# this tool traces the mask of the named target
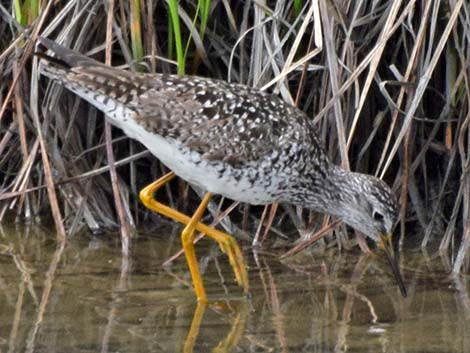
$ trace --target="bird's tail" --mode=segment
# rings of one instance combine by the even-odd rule
[[[132,111],[127,107],[127,103],[139,92],[139,76],[133,73],[120,70],[113,68],[58,44],[45,38],[39,37],[39,43],[49,50],[45,53],[41,52],[35,54],[40,58],[39,69],[41,73],[50,79],[56,81],[63,86],[87,101],[102,111],[110,118],[112,123],[120,127],[124,116],[132,114]]]
[[[93,59],[78,53],[55,42],[43,37],[39,37],[38,40],[41,45],[48,49],[48,52],[36,52],[35,55],[41,59],[40,66],[40,73],[67,86],[69,82],[65,77],[67,73],[69,73],[72,68],[77,67],[86,66],[101,67],[99,66],[108,67],[103,64]]]
[[[53,57],[47,54],[41,53],[36,53],[36,55],[44,59],[54,65],[70,68],[73,67],[90,65],[91,66],[99,66],[103,64],[91,58],[84,55],[80,54],[53,41],[43,37],[38,37],[39,43],[52,52],[55,56]]]

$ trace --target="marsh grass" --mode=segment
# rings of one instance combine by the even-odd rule
[[[453,272],[468,270],[470,238],[470,112],[469,107],[470,7],[465,1],[279,1],[275,2],[185,1],[115,1],[110,9],[100,1],[41,2],[12,0],[0,8],[0,104],[0,220],[43,221],[51,215],[62,237],[71,236],[85,227],[97,232],[126,222],[132,230],[155,216],[144,210],[137,200],[138,190],[163,172],[164,168],[139,145],[114,130],[111,143],[116,165],[116,178],[110,182],[102,115],[70,93],[38,76],[32,39],[38,33],[105,62],[105,50],[112,63],[144,71],[175,72],[222,78],[266,89],[304,110],[314,121],[331,159],[347,168],[377,175],[392,185],[401,202],[400,245],[418,244],[422,247],[437,246],[454,257]],[[293,241],[292,226],[301,234],[300,241],[313,237],[331,222],[304,210],[281,206],[265,209],[239,207],[220,221],[226,229],[238,236],[249,235],[260,241],[277,237]],[[172,205],[190,209],[198,197],[185,184],[176,182],[167,188],[164,197]],[[349,248],[358,240],[362,248],[368,246],[360,237],[349,237],[338,227],[334,237],[331,232],[317,243],[324,246],[338,244]],[[210,206],[213,214],[231,206],[228,202]],[[123,205],[116,207],[113,188],[120,196]]]

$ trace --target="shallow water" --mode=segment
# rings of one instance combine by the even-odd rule
[[[57,247],[53,233],[37,228],[0,228],[0,353],[29,352],[268,352],[470,352],[470,322],[469,275],[453,278],[448,275],[446,259],[426,256],[419,252],[407,253],[402,256],[402,267],[409,291],[407,299],[402,298],[385,263],[380,257],[364,256],[355,251],[338,254],[334,251],[321,255],[305,255],[282,262],[272,254],[256,254],[250,249],[243,249],[249,268],[251,299],[246,299],[234,282],[228,260],[209,242],[204,240],[197,248],[205,272],[204,280],[211,303],[206,306],[196,304],[184,258],[178,258],[169,269],[162,269],[159,263],[180,249],[178,229],[165,229],[133,240],[131,257],[127,263],[122,261],[119,242],[110,237],[76,236],[63,249]]]

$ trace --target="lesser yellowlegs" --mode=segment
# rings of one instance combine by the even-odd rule
[[[199,222],[213,193],[254,205],[285,202],[297,205],[334,216],[373,239],[385,253],[404,297],[406,292],[392,245],[391,231],[398,218],[398,204],[390,188],[382,181],[370,175],[350,172],[330,163],[310,120],[302,111],[284,102],[280,98],[250,87],[214,79],[166,74],[142,74],[112,68],[41,37],[40,42],[55,54],[55,58],[47,57],[41,68],[41,73],[58,82],[104,112],[111,123],[124,131],[126,135],[139,141],[154,155],[172,171],[139,192],[145,206],[158,213],[165,215],[186,225],[182,233],[182,241],[198,300],[207,301],[193,245],[194,230],[200,230],[219,243],[223,251],[227,253],[239,284],[248,290],[248,281],[243,259],[236,241],[231,236]],[[195,214],[189,217],[156,201],[153,194],[163,185],[176,176],[208,191]]]

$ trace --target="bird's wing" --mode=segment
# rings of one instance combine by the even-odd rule
[[[247,162],[256,162],[273,153],[278,155],[288,153],[292,155],[304,153],[313,148],[321,149],[320,144],[309,123],[307,117],[299,110],[287,104],[277,97],[243,85],[230,84],[224,81],[197,77],[181,77],[174,75],[158,75],[154,80],[147,81],[152,87],[129,104],[138,111],[135,120],[149,131],[177,140],[187,147],[201,154],[202,158],[211,161],[223,161],[235,167]]]
[[[163,74],[142,74],[113,68],[73,51],[45,38],[40,38],[40,42],[55,54],[55,59],[41,54],[48,62],[42,69],[43,73],[57,80],[70,89],[109,114],[103,106],[116,110],[116,106],[129,113],[136,122],[148,131],[173,140],[194,151],[200,153],[202,158],[209,161],[223,161],[235,167],[248,163],[260,161],[268,155],[289,156],[294,163],[296,158],[306,158],[310,155],[324,156],[321,145],[306,116],[296,108],[287,104],[278,97],[244,85],[232,84],[219,80],[190,76],[182,76]],[[112,102],[114,104],[104,104],[103,100]]]

